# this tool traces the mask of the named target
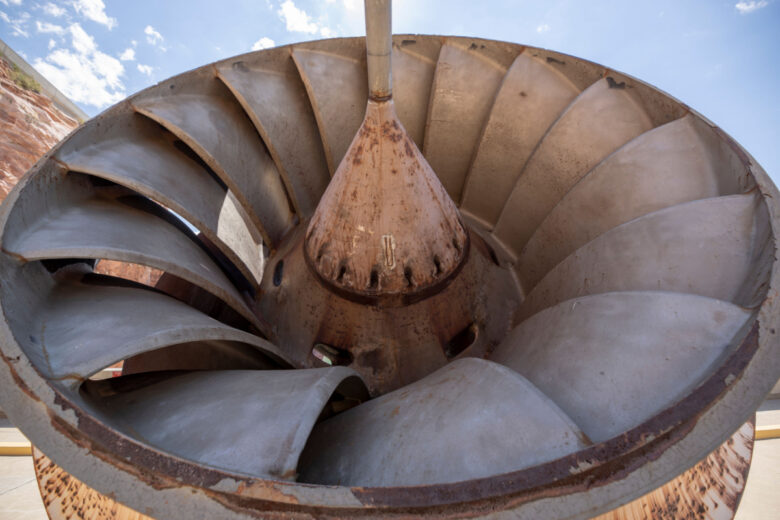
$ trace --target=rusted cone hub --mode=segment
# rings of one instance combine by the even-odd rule
[[[322,199],[308,228],[305,251],[308,261],[320,278],[341,295],[359,302],[374,303],[386,306],[407,304],[436,292],[458,272],[466,257],[470,240],[455,206],[438,179],[397,118],[392,100],[378,101],[369,99],[364,121]]]

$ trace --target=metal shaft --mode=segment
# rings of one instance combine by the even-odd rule
[[[386,100],[392,96],[392,71],[391,64],[392,42],[391,15],[391,0],[365,0],[366,34],[367,62],[369,93],[370,98],[376,100]]]

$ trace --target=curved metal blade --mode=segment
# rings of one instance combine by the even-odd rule
[[[597,166],[572,188],[546,218],[525,246],[517,261],[516,268],[524,288],[528,291],[553,267],[576,249],[612,228],[648,213],[684,202],[742,192],[744,188],[738,185],[732,169],[720,160],[720,149],[726,146],[721,141],[719,146],[708,146],[703,139],[711,131],[689,115],[652,130],[632,140]]]
[[[471,159],[480,139],[480,135],[505,73],[517,54],[516,50],[500,53],[485,51],[475,44],[469,46],[466,41],[447,40],[441,48],[432,87],[423,151],[424,155],[454,201],[459,202]]]
[[[244,108],[262,137],[290,193],[297,211],[304,219],[311,216],[330,179],[330,175],[316,121],[303,83],[287,48],[255,54],[217,66],[219,77],[230,89]]]
[[[199,463],[261,478],[294,480],[299,456],[316,421],[334,395],[346,406],[358,403],[368,397],[359,375],[345,366],[318,369],[243,371],[204,371],[175,376],[138,388],[107,395],[120,386],[133,384],[133,378],[140,381],[145,375],[129,376],[129,382],[111,380],[92,382],[87,392],[92,396],[90,400],[112,426],[147,444]]]
[[[551,460],[583,448],[586,442],[581,432],[560,409],[522,376],[498,364],[475,358],[465,358],[455,361],[417,382],[365,403],[316,425],[299,463],[300,481],[320,484],[362,486],[409,486],[467,480],[520,469]]]
[[[482,220],[489,226],[494,225],[523,167],[544,134],[556,119],[580,92],[571,80],[550,66],[524,53],[517,57],[504,78],[486,122],[471,165],[464,188],[461,209]]]
[[[577,250],[551,270],[528,295],[518,310],[516,322],[557,303],[584,295],[615,291],[654,290],[685,292],[740,304],[748,304],[737,300],[740,289],[756,267],[756,257],[753,240],[757,199],[752,193],[713,198],[685,203],[649,214],[612,229]]]
[[[630,140],[652,128],[652,121],[636,98],[626,88],[619,88],[611,76],[593,84],[579,95],[553,125],[539,143],[517,180],[496,224],[494,234],[517,255],[541,222],[572,186],[605,157]]]
[[[260,326],[257,318],[244,301],[243,297],[213,260],[188,236],[186,231],[178,228],[165,218],[130,206],[137,201],[137,196],[122,197],[124,191],[118,195],[111,190],[95,190],[87,180],[70,175],[63,176],[58,184],[60,196],[45,200],[43,193],[36,195],[31,190],[23,196],[36,206],[33,212],[19,211],[10,218],[20,220],[18,230],[23,232],[8,236],[3,245],[4,250],[26,261],[52,259],[85,258],[102,258],[145,265],[165,271],[196,284],[224,301],[248,320]],[[75,190],[80,195],[68,196],[68,190]]]
[[[262,253],[262,242],[255,239],[238,213],[232,194],[224,190],[205,168],[174,148],[173,137],[152,121],[130,110],[104,118],[100,125],[89,125],[82,131],[75,134],[57,151],[56,158],[71,170],[90,174],[121,184],[169,207],[184,217],[197,228],[257,287],[262,276],[259,258]]]
[[[292,54],[306,89],[318,124],[329,169],[332,175],[336,171],[362,121],[368,96],[368,88],[366,80],[366,65],[365,42],[358,40],[346,40],[335,42],[321,50],[314,50],[298,47],[292,48]]]
[[[632,428],[672,405],[696,386],[718,360],[740,339],[739,332],[751,316],[751,312],[733,304],[696,295],[660,292],[619,292],[586,296],[566,301],[532,316],[513,330],[491,356],[491,360],[518,371],[561,407],[594,442],[601,442]]]
[[[431,91],[438,59],[442,43],[437,39],[417,38],[413,36],[395,36],[394,41],[392,58],[393,96],[398,117],[409,135],[421,151],[423,147]]]
[[[158,122],[189,145],[223,181],[239,200],[256,227],[272,247],[276,247],[284,235],[294,224],[294,217],[279,173],[261,138],[249,118],[224,84],[216,78],[196,78],[180,82],[172,80],[158,86],[133,100],[133,107],[142,114]]]
[[[30,310],[27,328],[35,339],[30,341],[40,349],[29,353],[50,379],[67,380],[74,389],[86,379],[103,368],[138,354],[182,343],[209,341],[239,342],[254,347],[269,357],[266,368],[274,367],[276,363],[290,366],[283,353],[272,344],[260,338],[225,325],[174,299],[153,291],[139,288],[101,286],[78,283],[59,283],[43,297],[41,307]]]

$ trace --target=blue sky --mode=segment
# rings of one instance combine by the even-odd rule
[[[663,0],[647,1],[565,0],[525,1],[395,0],[393,26],[395,33],[415,33],[468,35],[516,42],[553,49],[591,60],[638,77],[666,91],[709,118],[740,142],[780,184],[780,102],[780,0]],[[0,0],[0,37],[91,115],[151,84],[200,65],[258,48],[326,37],[362,35],[364,30],[362,0]]]

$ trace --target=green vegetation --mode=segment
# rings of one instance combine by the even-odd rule
[[[8,60],[4,54],[0,52],[0,58],[9,65],[11,69],[10,78],[16,85],[24,89],[39,93],[41,92],[41,86],[36,80],[24,72],[15,64]]]
[[[41,86],[37,81],[30,76],[24,73],[17,65],[12,63],[11,66],[11,73],[10,77],[15,84],[23,89],[32,91],[37,93],[41,93]]]

